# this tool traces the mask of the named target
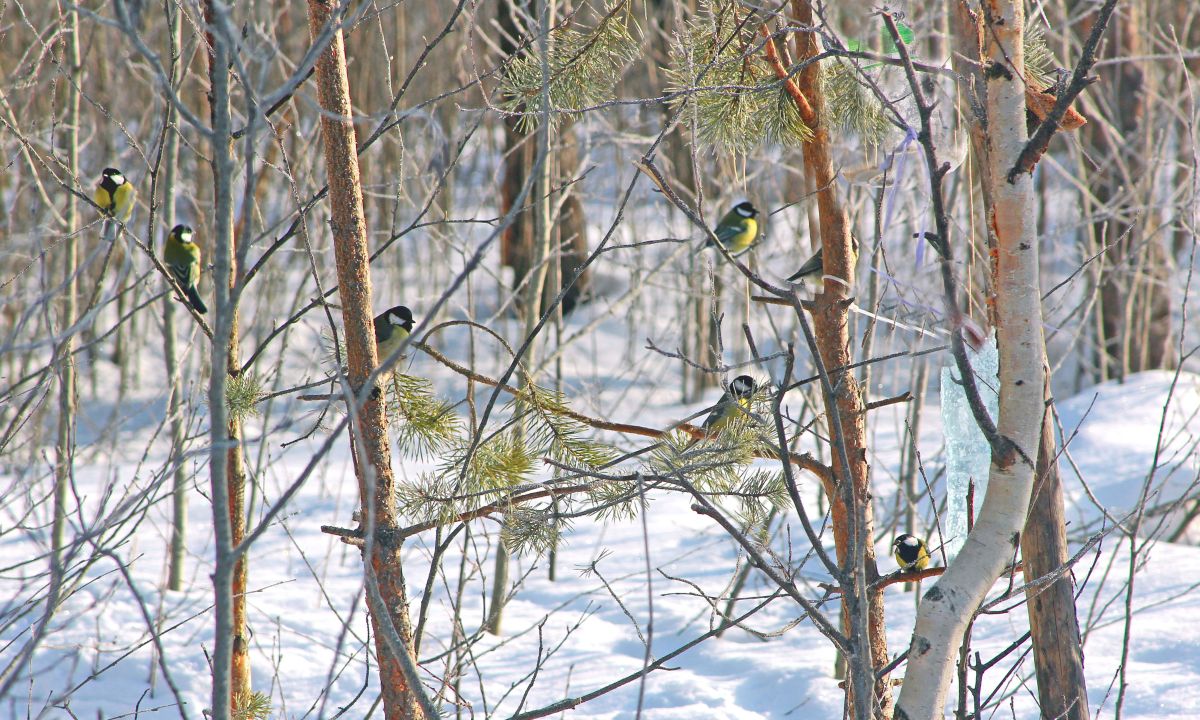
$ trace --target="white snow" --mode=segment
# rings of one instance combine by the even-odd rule
[[[579,571],[594,561],[660,657],[709,629],[714,616],[692,586],[665,577],[685,578],[714,596],[727,590],[738,554],[734,544],[711,520],[692,511],[688,499],[659,493],[651,500],[645,540],[641,522],[606,523],[578,520],[559,551],[557,583],[546,579],[546,559],[516,558],[510,576],[525,579],[506,612],[503,637],[486,636],[472,649],[479,669],[462,678],[464,717],[506,716],[592,691],[642,667],[645,650],[630,620],[598,578]],[[205,650],[212,650],[210,514],[203,454],[188,458],[188,469],[200,469],[191,498],[187,589],[162,593],[170,518],[169,483],[148,481],[164,460],[161,436],[144,462],[140,454],[157,426],[153,421],[124,430],[123,447],[136,449],[111,460],[81,447],[76,479],[84,511],[72,520],[74,533],[123,502],[151,502],[146,522],[109,529],[123,540],[114,555],[129,567],[134,586],[125,583],[112,557],[102,557],[84,572],[84,582],[66,598],[0,717],[69,717],[57,704],[69,692],[69,711],[79,718],[179,715],[161,673],[137,599],[161,629],[167,668],[182,694],[188,718],[199,718],[210,697]],[[365,718],[377,694],[361,590],[361,565],[357,551],[318,531],[321,524],[350,526],[357,490],[343,440],[251,551],[249,612],[254,687],[271,695],[274,718],[330,717],[352,702],[344,717]],[[808,621],[788,627],[802,613],[794,603],[781,597],[747,622],[757,631],[782,634],[765,641],[737,629],[703,642],[645,679],[642,717],[655,720],[694,718],[839,718],[842,695],[832,674],[835,653]],[[1200,548],[1155,541],[1141,558],[1135,582],[1125,717],[1140,720],[1196,717],[1200,701],[1200,592]],[[1095,388],[1059,403],[1070,455],[1091,491],[1112,517],[1124,519],[1143,491],[1174,375],[1152,372]],[[1112,717],[1122,645],[1129,544],[1117,532],[1104,539],[1074,570],[1084,587],[1078,605],[1086,633],[1086,668],[1094,718]],[[31,580],[47,566],[46,504],[26,518],[33,496],[8,493],[0,518],[0,660],[20,650],[44,609],[45,577]],[[613,418],[663,426],[704,406],[680,406],[667,388],[628,386],[620,374],[624,329],[613,320],[602,328],[600,372],[611,372],[613,382],[592,386],[591,404],[609,409]],[[1150,490],[1152,507],[1176,498],[1196,480],[1200,377],[1181,374],[1168,409],[1165,446]],[[447,608],[459,577],[462,534],[443,559],[421,652],[427,685],[450,699],[452,691],[441,684],[451,637]],[[285,450],[280,445],[309,429],[305,421],[265,434],[267,454],[258,507],[277,498],[296,477],[324,437],[320,433]],[[463,618],[468,634],[482,625],[484,590],[489,588],[495,521],[474,522],[467,552]],[[1003,677],[1018,653],[984,675],[985,694],[1000,682],[1017,718],[1037,718],[1032,660],[1026,653],[1013,677]],[[1007,614],[980,617],[973,646],[986,660],[1021,635],[1026,622],[1023,606]],[[879,456],[873,459],[881,505],[890,504],[897,458],[895,417],[883,411],[875,418]],[[1103,517],[1064,458],[1072,538],[1081,540],[1105,527]],[[637,680],[563,715],[581,718],[633,718],[641,689]],[[887,591],[890,652],[903,650],[914,618],[913,597],[894,585]],[[428,532],[404,546],[413,613],[418,607],[435,533]],[[794,516],[788,531],[776,537],[775,551],[801,556],[808,545]],[[456,378],[419,356],[413,370],[432,375],[448,396],[458,392]],[[927,464],[941,450],[940,424],[927,421],[921,444]],[[747,609],[772,588],[754,571],[739,608]],[[820,597],[818,562],[810,561],[801,572],[811,598]],[[568,358],[596,371],[594,346],[573,349]],[[398,475],[413,478],[428,465],[397,457]],[[891,537],[880,537],[877,549],[884,572],[893,569],[888,553]],[[549,655],[526,698],[528,676],[539,653]],[[116,497],[102,498],[104,483],[115,480]],[[16,475],[2,475],[0,487],[10,488]],[[595,378],[568,378],[578,389]],[[139,414],[162,409],[159,404],[137,408]],[[105,443],[98,432],[86,442]],[[999,715],[1011,716],[1005,699]]]

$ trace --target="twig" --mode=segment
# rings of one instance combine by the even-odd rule
[[[1069,83],[1057,93],[1057,99],[1053,108],[1024,146],[1013,167],[1007,174],[1007,180],[1011,185],[1019,174],[1031,172],[1036,161],[1043,154],[1072,102],[1095,79],[1086,77],[1096,61],[1095,52],[1117,3],[1117,0],[1106,0],[1105,4],[1101,7],[1090,33],[1082,48],[1081,57],[1074,70]]]

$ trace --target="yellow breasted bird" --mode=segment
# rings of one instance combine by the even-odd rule
[[[918,572],[927,568],[930,561],[930,555],[926,543],[921,539],[909,534],[903,534],[895,538],[892,546],[894,559],[903,572]]]
[[[207,313],[207,308],[197,290],[201,269],[201,253],[199,247],[193,240],[194,233],[192,227],[180,224],[174,227],[167,236],[164,253],[164,263],[181,287],[189,304],[200,314]]]
[[[731,255],[738,255],[750,248],[758,236],[758,223],[755,218],[760,213],[749,201],[743,201],[735,206],[721,218],[713,232],[717,239]],[[715,245],[710,237],[707,243],[701,249]]]
[[[376,344],[378,362],[382,364],[401,347],[402,343],[409,337],[414,325],[414,319],[409,308],[399,304],[373,318],[373,332]],[[380,386],[387,386],[392,380],[395,364],[393,368],[381,373],[377,382],[371,393],[372,399],[378,399],[381,395]],[[405,358],[402,354],[396,361],[400,362]]]
[[[95,202],[106,216],[118,218],[121,222],[126,222],[131,218],[136,192],[134,187],[119,170],[112,168],[104,168],[100,182],[96,188],[93,198]]]
[[[749,409],[751,399],[757,388],[754,379],[747,375],[741,375],[733,380],[705,420],[703,424],[703,428],[709,436],[715,434],[725,427],[732,418],[736,417]]]
[[[398,349],[411,332],[414,326],[414,319],[410,309],[402,305],[397,305],[374,318],[373,323],[374,334],[377,347],[377,354],[379,362],[383,362]]]

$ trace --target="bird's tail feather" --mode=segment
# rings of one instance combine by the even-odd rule
[[[195,287],[190,286],[185,289],[189,304],[200,314],[206,314],[208,309],[195,288]]]

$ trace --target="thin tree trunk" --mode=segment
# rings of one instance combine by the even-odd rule
[[[844,589],[843,616],[856,657],[851,659],[847,696],[855,717],[892,717],[893,696],[888,676],[875,678],[875,672],[888,662],[882,589],[867,589],[879,576],[872,542],[874,525],[869,480],[864,397],[853,372],[841,371],[833,374],[834,395],[825,398],[826,413],[831,425],[830,436],[844,443],[845,455],[835,449],[832,464],[834,478],[842,485],[830,498],[837,557],[844,572],[854,577],[854,587]],[[856,260],[847,212],[839,197],[831,152],[831,142],[819,65],[811,63],[797,77],[797,86],[811,105],[816,118],[812,139],[803,145],[804,169],[817,191],[817,203],[825,273],[843,281],[827,281],[814,298],[813,325],[821,358],[828,369],[852,365],[849,330],[849,312]],[[803,62],[819,53],[814,33],[795,32],[796,62]],[[808,0],[792,0],[793,19],[806,27],[814,24],[813,8]]]
[[[63,276],[66,280],[59,326],[66,334],[59,351],[59,411],[56,450],[52,540],[53,567],[59,569],[65,540],[68,491],[72,476],[75,436],[76,395],[75,340],[73,328],[77,313],[77,247],[76,232],[78,224],[77,200],[69,193],[64,216],[66,223],[63,245]],[[79,170],[79,147],[78,136],[80,100],[78,90],[82,77],[78,29],[78,12],[69,9],[65,16],[66,61],[71,82],[66,83],[67,93],[66,131],[64,141],[66,148],[68,174],[77,178]]]
[[[904,447],[904,462],[901,469],[900,485],[904,488],[906,500],[904,515],[904,523],[905,533],[915,535],[917,531],[916,522],[916,508],[921,495],[917,482],[918,470],[917,448],[919,447],[921,421],[923,413],[929,373],[929,360],[923,357],[915,360],[917,367],[913,390],[914,398],[908,416],[908,434],[909,440]],[[915,583],[904,583],[905,593],[916,589],[920,586]]]
[[[559,264],[557,285],[543,284],[544,290],[536,312],[543,313],[566,281],[573,277],[587,255],[587,231],[583,205],[575,185],[565,188],[551,246],[559,249],[554,256]],[[513,287],[517,288],[526,280],[534,282],[529,273],[538,272],[546,260],[539,261],[540,239],[537,233],[537,207],[517,213],[501,237],[501,265],[513,268]],[[535,138],[520,131],[520,117],[511,116],[504,119],[504,152],[501,212],[508,213],[524,187],[538,160],[538,145]],[[561,139],[561,147],[552,148],[553,168],[547,187],[566,184],[578,168],[578,143],[568,120],[555,129],[555,136]],[[497,23],[502,31],[498,45],[506,58],[520,51],[521,27],[513,16],[513,4],[520,4],[532,13],[533,5],[527,0],[504,0],[497,5]],[[585,270],[563,299],[563,313],[569,313],[583,298],[589,284],[589,273]]]
[[[214,526],[216,533],[216,567],[214,571],[217,628],[213,662],[213,712],[226,708],[235,715],[251,695],[246,619],[247,553],[233,554],[244,538],[245,469],[241,450],[241,424],[237,414],[228,412],[225,391],[229,380],[239,375],[237,265],[237,242],[233,227],[233,183],[232,128],[230,104],[230,39],[224,31],[215,31],[218,12],[229,12],[208,0],[204,7],[209,49],[210,101],[214,195],[213,237],[215,314],[209,401],[212,444],[210,463],[213,490]]]
[[[1068,571],[1047,586],[1031,586],[1027,593],[1029,619],[1042,718],[1046,720],[1088,720],[1090,715],[1083,666],[1082,649],[1075,604],[1073,574]],[[1043,418],[1037,464],[1036,482],[1021,541],[1024,577],[1027,584],[1062,569],[1068,558],[1062,487],[1058,466],[1052,412],[1046,411]],[[1046,401],[1050,401],[1049,380],[1047,375],[1045,390]]]
[[[183,409],[181,375],[177,358],[175,318],[175,299],[171,293],[163,299],[164,357],[168,389],[167,413],[169,418],[171,443],[170,462],[174,463],[172,498],[173,508],[168,570],[168,588],[173,591],[182,590],[186,547],[187,523],[187,475],[183,460],[183,450],[185,431],[182,414]],[[163,185],[163,225],[169,231],[176,224],[176,205],[175,198],[178,162],[178,133],[175,127],[176,111],[173,103],[166,102],[166,129],[163,159],[164,180]],[[181,71],[179,60],[181,40],[181,15],[175,7],[168,5],[172,89],[177,87]]]
[[[395,481],[392,471],[386,419],[382,401],[369,397],[357,411],[357,422],[351,425],[351,445],[355,458],[364,530],[369,607],[376,643],[385,718],[392,720],[426,717],[404,666],[412,667],[412,633],[401,560],[401,543],[394,539],[399,526],[395,502]],[[344,326],[350,388],[358,395],[378,362],[372,322],[372,295],[366,224],[345,59],[342,32],[339,28],[315,65],[318,96],[323,111],[321,123],[329,188],[334,246]],[[308,0],[310,38],[317,39],[340,4],[334,0]],[[393,628],[407,657],[398,657],[388,639]],[[377,603],[372,589],[376,586],[384,604]]]
[[[1044,338],[1042,334],[1036,217],[1030,212],[1034,199],[1032,177],[1023,173],[1009,183],[1007,177],[1027,139],[1024,102],[1023,5],[1015,0],[986,0],[982,15],[988,19],[984,61],[987,68],[987,132],[991,150],[985,168],[992,187],[994,204],[986,223],[997,247],[996,317],[1000,355],[1000,413],[996,428],[1006,452],[994,452],[987,493],[980,514],[958,557],[923,598],[909,651],[905,681],[897,706],[897,715],[908,720],[941,717],[955,665],[954,659],[973,614],[1014,553],[1024,521],[1034,477],[1034,466],[1043,418]]]
[[[1095,209],[1098,238],[1108,249],[1101,289],[1102,343],[1108,370],[1103,377],[1123,378],[1130,373],[1175,366],[1170,300],[1169,233],[1143,231],[1154,211],[1141,218],[1141,209],[1151,207],[1157,172],[1153,163],[1154,151],[1147,114],[1153,92],[1151,75],[1145,61],[1126,60],[1098,70],[1104,82],[1098,86],[1108,90],[1106,109],[1113,113],[1109,123],[1091,122],[1082,129],[1100,166],[1091,183],[1098,205]],[[1136,3],[1122,3],[1112,18],[1103,50],[1106,58],[1134,58],[1144,54],[1146,8]],[[1093,17],[1081,25],[1082,32],[1090,31]]]
[[[223,32],[209,32],[210,108],[212,126],[213,216],[214,313],[210,379],[208,395],[210,418],[210,473],[215,541],[215,566],[213,574],[215,615],[214,647],[211,660],[213,679],[211,711],[216,720],[230,718],[237,687],[231,676],[235,643],[234,583],[236,560],[233,553],[232,527],[228,510],[231,499],[229,456],[227,451],[229,414],[226,405],[227,374],[217,369],[229,366],[230,339],[237,334],[230,289],[235,269],[234,240],[232,234],[232,175],[230,97],[228,40]],[[215,10],[211,0],[205,4],[206,20],[211,30]]]
[[[523,336],[527,338],[532,335],[541,316],[551,250],[552,231],[550,190],[552,184],[554,160],[550,152],[551,134],[549,85],[550,81],[549,57],[550,49],[549,35],[556,9],[554,0],[536,0],[539,24],[537,43],[542,72],[542,105],[544,112],[539,119],[535,135],[536,154],[532,169],[536,173],[533,206],[534,254],[527,270],[533,274],[525,291]],[[497,545],[497,553],[493,576],[493,587],[487,622],[488,632],[500,635],[508,580],[508,553],[502,539]],[[519,387],[523,389],[534,381],[530,376],[537,364],[540,339],[535,337],[529,342],[524,361],[528,370],[519,375]],[[519,429],[524,430],[523,420]]]

